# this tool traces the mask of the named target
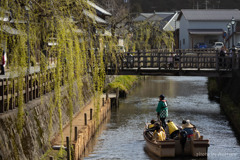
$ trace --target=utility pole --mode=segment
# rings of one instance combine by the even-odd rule
[[[199,9],[199,4],[197,0],[197,9]]]

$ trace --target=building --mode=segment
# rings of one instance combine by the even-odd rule
[[[177,20],[179,21],[179,49],[186,49],[193,48],[198,43],[206,43],[209,47],[213,45],[216,41],[223,42],[226,44],[230,43],[229,47],[233,45],[232,42],[232,35],[234,39],[234,45],[240,40],[240,36],[238,27],[240,20],[240,11],[237,9],[213,9],[207,10],[203,9],[199,10],[187,9],[183,9],[180,13]],[[232,33],[227,27],[233,17],[235,19],[235,23],[230,29],[233,28],[234,30]]]

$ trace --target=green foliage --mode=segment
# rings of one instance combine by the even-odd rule
[[[63,134],[62,136],[63,127],[62,112],[63,108],[67,108],[70,121],[70,126],[72,126],[73,112],[73,102],[78,101],[81,105],[83,101],[82,89],[83,85],[83,77],[90,73],[91,77],[88,81],[91,90],[96,99],[102,92],[105,79],[105,64],[103,60],[103,46],[107,46],[110,51],[105,53],[106,57],[112,57],[116,59],[112,51],[117,44],[117,37],[106,36],[93,32],[94,29],[99,31],[104,30],[104,26],[98,23],[84,12],[87,11],[91,14],[96,14],[96,11],[84,0],[66,0],[60,1],[56,0],[46,1],[35,0],[30,2],[29,0],[24,1],[6,0],[0,1],[0,17],[5,17],[5,15],[9,15],[15,23],[5,22],[0,19],[0,28],[9,27],[14,27],[18,33],[14,34],[6,32],[0,32],[0,43],[7,49],[8,61],[8,66],[11,72],[10,78],[14,77],[18,77],[16,88],[18,95],[17,103],[18,107],[18,113],[17,128],[20,136],[24,125],[24,109],[25,105],[24,96],[26,71],[28,67],[28,49],[30,49],[30,59],[33,64],[41,68],[36,81],[40,84],[39,88],[42,102],[44,102],[43,95],[45,91],[50,92],[54,88],[54,96],[50,98],[49,111],[50,119],[48,124],[49,130],[49,138],[51,135],[51,131],[53,123],[52,118],[54,109],[57,107],[59,119],[59,128],[63,143]],[[53,58],[54,64],[53,69],[49,70],[50,65],[49,58]],[[50,74],[54,80],[53,86],[49,84]],[[67,93],[67,104],[64,100],[63,94]],[[61,149],[58,156],[62,157],[64,155]],[[94,106],[99,108],[99,102]],[[99,48],[98,52],[94,52],[96,48]],[[49,45],[50,41],[53,45]],[[26,5],[29,10],[26,10]]]
[[[151,22],[146,21],[142,22],[134,22],[132,28],[133,28],[133,32],[128,34],[125,36],[125,40],[127,45],[126,47],[127,49],[131,49],[132,51],[139,50],[161,49],[167,49],[171,50],[174,45],[174,37],[173,32],[169,32],[161,30],[162,23],[161,21],[157,21]]]
[[[136,81],[138,80],[138,77],[136,76],[119,76],[115,78],[113,82],[109,83],[107,89],[108,87],[108,90],[119,88],[121,90],[125,91],[127,94],[128,92]]]
[[[223,106],[222,108],[226,114],[227,116],[231,121],[231,122],[236,130],[237,130],[238,133],[240,133],[240,107],[239,103],[238,105],[234,103],[232,99],[227,95],[223,95],[221,98],[221,106]]]

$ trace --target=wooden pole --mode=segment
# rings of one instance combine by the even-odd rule
[[[75,125],[75,136],[74,140],[77,141],[78,135],[78,129]]]
[[[69,137],[66,137],[67,149],[67,160],[70,160],[70,150]]]
[[[120,106],[119,105],[119,88],[117,88],[116,91],[116,107]]]
[[[106,92],[106,100],[108,100],[109,96],[108,92]]]
[[[216,57],[215,55],[216,59],[215,57],[216,61],[216,70],[219,70],[219,61],[218,52],[216,52]]]
[[[0,107],[0,113],[4,113],[4,79],[2,79],[1,82],[2,84],[0,94],[2,97],[2,99]]]
[[[137,51],[138,57],[138,70],[140,70],[140,51],[139,50]]]
[[[87,125],[87,114],[85,112],[84,115],[85,125]]]
[[[91,107],[90,109],[90,120],[92,120],[92,113],[93,109]]]

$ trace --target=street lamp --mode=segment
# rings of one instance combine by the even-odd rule
[[[233,16],[231,20],[232,30],[232,46],[234,46],[234,30],[235,20]]]
[[[227,26],[228,32],[228,48],[230,48],[230,38],[229,40],[230,36],[231,23],[230,22]]]

